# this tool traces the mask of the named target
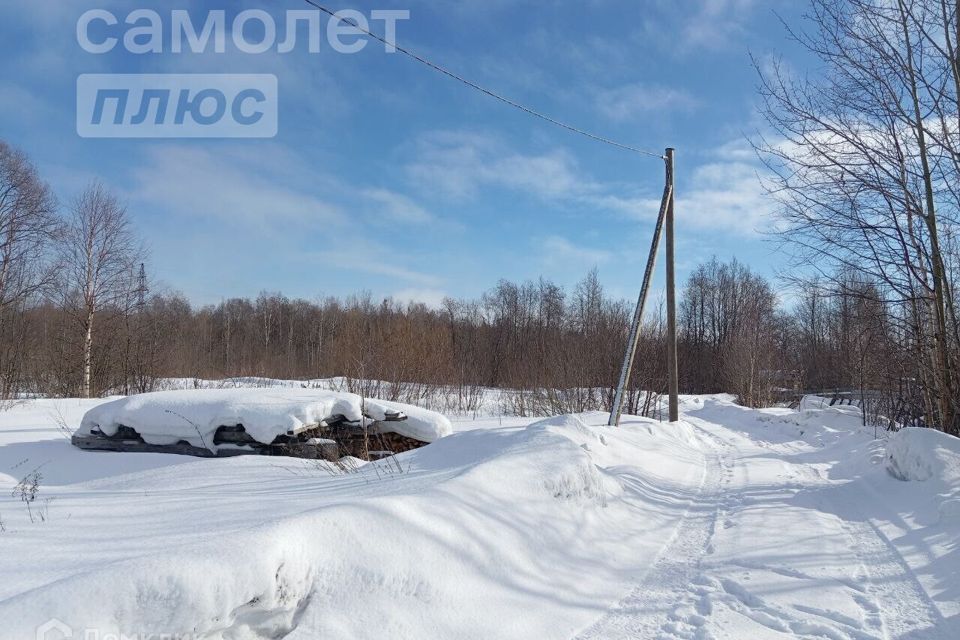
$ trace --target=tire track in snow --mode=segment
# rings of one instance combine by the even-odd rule
[[[857,513],[851,513],[859,519],[844,519],[842,525],[850,539],[860,565],[865,590],[870,596],[869,603],[859,602],[868,612],[867,618],[880,630],[883,638],[915,638],[952,640],[953,636],[950,631],[943,629],[943,618],[935,604],[899,552],[881,531],[867,518]],[[864,493],[863,500],[870,499]]]
[[[765,443],[702,419],[687,417],[707,449],[704,476],[699,490],[672,535],[638,585],[590,627],[576,636],[577,640],[640,638],[711,640],[715,632],[727,638],[730,630],[715,626],[729,611],[775,633],[798,638],[826,638],[832,640],[946,640],[952,637],[938,609],[894,545],[851,504],[871,500],[864,488],[851,485],[848,490],[862,493],[859,500],[845,500],[828,511],[837,517],[842,531],[834,530],[831,535],[845,536],[852,560],[848,575],[835,577],[836,587],[848,595],[858,615],[820,608],[803,602],[779,603],[755,591],[751,583],[739,580],[738,569],[755,569],[810,583],[824,579],[795,569],[730,559],[718,561],[712,559],[714,539],[720,528],[734,525],[730,517],[745,504],[744,494],[751,489],[750,483],[733,487],[734,468],[747,472],[738,458],[755,456],[754,448],[769,451],[770,457],[782,455]],[[816,479],[795,476],[778,488],[799,493],[818,484]],[[758,537],[777,535],[771,531],[757,531]]]
[[[717,578],[703,572],[694,579],[696,593],[712,605],[721,605],[767,629],[794,637],[813,638],[826,638],[830,640],[875,640],[883,636],[876,615],[879,605],[867,598],[855,580],[841,582],[853,595],[854,602],[861,610],[862,622],[833,612],[800,606],[789,609],[774,604],[757,595],[743,584],[728,577]],[[733,522],[727,520],[727,515],[742,505],[743,499],[739,492],[725,492],[725,496],[719,504],[716,523],[723,522],[725,528]],[[670,637],[706,640],[714,637],[704,623],[693,629],[672,628]],[[729,452],[735,450],[733,443],[724,439],[706,427],[694,424],[702,433]],[[743,565],[739,562],[711,563],[706,567],[711,573],[724,575],[725,570]],[[729,484],[733,473],[733,463],[727,461],[723,484]],[[788,577],[815,580],[812,576],[806,576],[798,571],[780,571]],[[777,572],[777,568],[758,565],[745,568]],[[712,534],[706,550],[708,556],[713,553]],[[751,444],[766,450],[764,444],[748,439]],[[721,426],[703,421],[704,425]],[[784,484],[784,489],[793,488]],[[743,488],[749,489],[749,483]]]
[[[731,579],[706,580],[714,588],[719,587],[722,594],[715,596],[714,600],[773,630],[805,637],[824,637],[839,640],[883,639],[888,640],[903,638],[931,640],[953,640],[951,632],[943,629],[943,619],[937,607],[897,549],[870,519],[863,516],[853,504],[862,504],[870,499],[865,488],[855,485],[856,480],[849,482],[848,490],[860,493],[859,499],[836,504],[832,510],[850,541],[850,547],[857,560],[859,573],[841,581],[861,613],[861,620],[853,620],[837,613],[796,604],[789,610],[772,604],[752,593],[743,585]],[[790,578],[816,580],[798,571],[779,569]],[[777,572],[775,567],[749,566],[754,569]],[[762,449],[771,449],[766,443],[750,439]],[[800,618],[796,613],[809,614]],[[721,439],[715,434],[709,433],[715,439]]]
[[[699,489],[670,539],[661,549],[652,567],[633,590],[590,627],[576,636],[577,640],[605,639],[612,640],[632,638],[641,639],[661,637],[693,637],[708,638],[703,627],[712,611],[710,595],[705,587],[701,565],[704,556],[712,552],[711,544],[723,506],[721,502],[723,485],[729,482],[732,467],[730,445],[697,427],[698,432],[709,437],[710,443],[718,445],[706,453],[705,469]],[[701,443],[708,445],[707,438],[700,437]]]

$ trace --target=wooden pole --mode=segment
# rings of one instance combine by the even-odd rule
[[[668,162],[667,167],[667,175],[660,208],[652,240],[640,293],[633,318],[613,404],[608,422],[608,426],[619,426],[623,402],[630,376],[638,343],[642,320],[655,265],[664,223],[672,200],[672,164]]]
[[[667,313],[667,349],[669,408],[669,422],[679,421],[678,393],[678,371],[676,321],[675,268],[674,223],[674,148],[666,148],[667,181],[669,188],[669,200],[666,212],[666,291]]]

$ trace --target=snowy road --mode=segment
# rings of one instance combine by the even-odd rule
[[[655,562],[629,594],[590,627],[576,636],[577,640],[633,638],[825,638],[844,640],[903,638],[950,639],[960,637],[960,619],[954,614],[948,619],[897,548],[874,520],[895,521],[898,516],[886,507],[880,495],[856,477],[838,481],[828,478],[839,462],[823,455],[820,446],[804,446],[789,437],[780,442],[759,436],[757,415],[737,407],[709,408],[688,410],[685,419],[698,430],[707,460],[700,488],[671,538],[666,541]]]

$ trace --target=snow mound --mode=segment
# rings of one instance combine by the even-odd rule
[[[932,479],[944,484],[956,486],[960,484],[960,439],[932,429],[910,427],[902,429],[889,439],[886,449],[886,466],[891,475],[903,481],[927,481]]]
[[[441,414],[401,403],[362,398],[355,394],[312,389],[270,388],[266,389],[217,389],[162,391],[125,397],[96,406],[84,415],[78,433],[89,434],[96,428],[108,436],[115,434],[120,426],[133,427],[148,444],[169,445],[182,441],[215,451],[214,434],[220,426],[243,425],[247,433],[258,442],[269,444],[279,435],[298,432],[340,416],[351,422],[358,422],[365,418],[383,420],[390,414],[403,413],[407,420],[390,422],[391,429],[402,435],[428,443],[450,434],[452,430],[449,420]]]
[[[582,445],[590,443],[606,444],[604,437],[590,427],[577,415],[570,414],[551,417],[533,423],[527,428],[545,430],[562,434]]]
[[[579,447],[580,451],[575,453],[562,465],[555,465],[556,469],[544,476],[543,485],[552,496],[558,499],[577,501],[586,500],[603,506],[607,505],[607,496],[615,490],[616,484],[605,480],[591,456],[594,447],[604,447],[607,443],[603,435],[598,433],[576,415],[562,415],[535,422],[526,428],[532,433],[544,432],[563,436]]]
[[[629,588],[635,575],[651,565],[663,542],[682,520],[684,510],[662,500],[666,492],[680,500],[695,493],[704,461],[700,448],[679,449],[670,428],[655,432],[590,424],[606,416],[552,418],[524,428],[476,429],[443,438],[432,446],[400,454],[405,472],[381,477],[383,463],[369,463],[359,473],[335,476],[314,470],[297,473],[263,457],[198,460],[189,472],[162,470],[117,478],[115,493],[101,483],[90,506],[101,514],[54,521],[36,531],[82,545],[83,555],[59,551],[69,562],[43,578],[31,571],[26,582],[0,601],[1,638],[32,638],[37,626],[54,617],[71,626],[75,638],[94,628],[101,637],[192,637],[221,640],[285,637],[289,640],[389,637],[404,640],[427,638],[567,638],[589,624]],[[109,544],[92,544],[107,523],[112,521]],[[166,509],[142,504],[146,490]],[[89,501],[90,486],[84,486],[75,499]],[[31,530],[30,549],[44,545]],[[625,466],[641,458],[643,466]]]

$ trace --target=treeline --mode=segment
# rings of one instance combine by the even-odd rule
[[[485,388],[503,389],[501,410],[521,415],[609,409],[624,348],[633,305],[606,295],[594,270],[568,291],[544,279],[518,284],[503,280],[476,300],[445,300],[440,308],[375,299],[368,295],[310,301],[264,292],[254,299],[237,298],[198,308],[178,294],[148,292],[136,268],[124,294],[98,309],[90,340],[90,394],[151,391],[165,378],[204,380],[239,376],[302,380],[345,376],[350,390],[455,411],[477,411]],[[682,393],[733,392],[744,405],[763,406],[790,399],[789,391],[839,388],[897,392],[898,383],[910,373],[907,362],[898,358],[896,326],[874,287],[861,282],[834,289],[826,285],[804,289],[795,307],[786,311],[768,281],[737,262],[722,263],[714,259],[694,270],[681,292],[679,312],[680,383]],[[18,318],[23,359],[8,387],[18,392],[66,397],[86,394],[86,331],[68,297],[27,306]],[[648,415],[658,409],[657,397],[666,387],[663,309],[649,317],[643,330],[627,410]]]
[[[369,294],[312,301],[287,298],[279,293],[262,293],[255,299],[238,298],[196,308],[179,294],[146,294],[140,304],[136,288],[130,291],[134,303],[101,308],[91,340],[91,394],[149,391],[163,378],[214,379],[243,376],[302,380],[345,376],[354,390],[390,398],[430,404],[453,401],[452,410],[477,410],[484,388],[511,389],[506,410],[522,415],[606,407],[622,354],[630,311],[626,304],[606,297],[594,271],[569,292],[545,280],[520,285],[504,281],[475,301],[446,300],[439,309],[372,298]],[[26,309],[21,318],[30,354],[19,380],[19,392],[65,396],[84,395],[82,343],[72,311],[48,300]],[[635,385],[646,392],[631,395],[632,408],[651,410],[654,390],[663,385],[662,336],[654,324],[646,335]]]
[[[913,357],[916,345],[903,318],[909,315],[909,305],[889,301],[884,289],[857,270],[849,269],[829,277],[814,277],[789,290],[791,304],[785,308],[768,281],[737,262],[722,264],[714,260],[697,268],[687,282],[679,307],[680,387],[688,393],[730,392],[748,406],[764,406],[795,400],[804,392],[843,393],[844,400],[865,404],[869,418],[887,424],[937,424],[926,420],[929,407],[922,402],[920,369]]]

